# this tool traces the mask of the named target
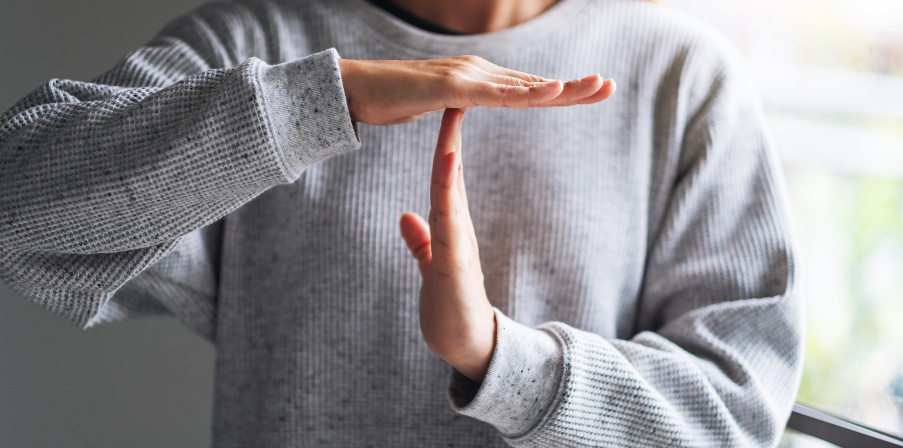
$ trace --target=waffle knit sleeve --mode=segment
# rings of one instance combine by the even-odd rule
[[[0,117],[0,278],[20,294],[84,327],[101,318],[98,313],[121,286],[178,247],[184,253],[202,251],[216,233],[199,231],[271,187],[295,181],[307,165],[356,148],[360,145],[347,108],[334,49],[291,62],[272,66],[260,60],[271,52],[260,24],[251,11],[234,3],[211,4],[171,24],[152,42],[126,56],[114,69],[91,82],[55,79],[36,89]],[[204,257],[190,256],[182,262],[204,264]]]
[[[609,339],[554,321],[533,329],[520,324],[498,312],[497,346],[484,382],[478,385],[455,373],[449,390],[452,405],[457,411],[493,424],[511,445],[521,447],[767,447],[776,445],[794,402],[802,367],[802,324],[792,231],[783,191],[758,102],[734,64],[714,58],[706,70],[689,75],[686,81],[698,84],[686,127],[670,197],[658,234],[652,236],[641,295],[637,299],[637,329],[632,339]]]

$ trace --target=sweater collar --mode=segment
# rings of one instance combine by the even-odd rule
[[[591,0],[560,0],[553,6],[535,18],[511,28],[490,33],[466,35],[447,35],[428,32],[405,22],[364,0],[333,0],[333,4],[343,10],[343,13],[356,16],[391,45],[403,47],[423,57],[447,56],[465,54],[491,54],[516,50],[539,40],[548,38],[551,33],[564,29],[579,19],[579,14]]]

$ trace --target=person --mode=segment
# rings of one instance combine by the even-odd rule
[[[760,106],[730,47],[709,29],[662,6],[638,0],[392,0],[239,0],[209,4],[167,26],[155,39],[91,82],[53,79],[21,100],[0,119],[0,278],[26,297],[84,327],[139,316],[170,315],[215,343],[217,350],[213,446],[636,446],[774,446],[790,412],[801,374],[801,317],[792,225]]]

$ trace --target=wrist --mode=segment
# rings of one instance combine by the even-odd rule
[[[491,319],[486,327],[489,329],[488,334],[480,337],[472,350],[468,351],[468,355],[455,359],[445,359],[445,361],[466,377],[478,383],[482,383],[487,372],[494,353],[497,341],[497,324],[494,312],[490,307]]]
[[[505,437],[517,437],[537,426],[559,397],[561,386],[570,368],[565,359],[562,325],[547,325],[540,329],[531,327],[515,322],[496,309],[498,324],[497,345],[491,363],[491,375],[487,374],[481,384],[475,385],[458,376],[453,376],[449,391],[452,406],[458,412],[494,425]]]
[[[360,122],[358,109],[360,101],[357,95],[357,91],[356,87],[359,76],[359,61],[344,59],[339,59],[338,62],[341,79],[350,116],[353,122]]]

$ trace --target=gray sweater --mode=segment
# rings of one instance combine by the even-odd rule
[[[371,446],[375,447],[600,446],[769,446],[777,443],[800,380],[802,328],[793,238],[785,196],[760,107],[732,52],[718,35],[664,7],[636,0],[563,0],[541,16],[517,27],[483,36],[442,36],[419,31],[361,0],[248,0],[211,4],[170,24],[158,37],[91,82],[51,79],[0,117],[0,278],[15,290],[81,326],[148,315],[171,315],[217,345],[214,447]],[[419,273],[397,231],[397,219],[407,209],[427,214],[430,162],[441,116],[435,113],[409,124],[388,127],[356,126],[350,121],[337,64],[338,54],[351,59],[411,59],[476,54],[505,67],[566,80],[597,71],[619,82],[616,97],[592,106],[521,110],[472,108],[464,124],[465,173],[488,297],[498,311],[498,342],[485,381],[479,385],[456,373],[427,349],[418,326]]]

